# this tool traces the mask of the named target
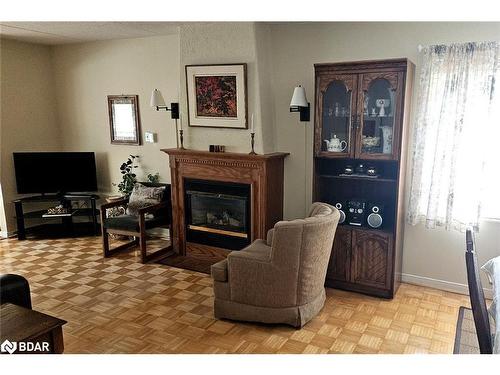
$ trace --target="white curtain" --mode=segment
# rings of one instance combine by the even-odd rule
[[[498,106],[500,102],[495,92],[495,78],[500,81],[498,73],[500,53],[499,43],[494,42],[428,46],[424,48],[413,136],[413,159],[408,220],[410,224],[425,222],[427,227],[443,226],[463,231],[467,225],[477,228],[488,182],[487,163],[495,159],[499,163],[500,146]],[[497,164],[495,172],[500,173]]]

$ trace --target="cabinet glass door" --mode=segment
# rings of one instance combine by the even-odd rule
[[[316,141],[316,150],[320,153],[326,156],[349,156],[354,148],[352,144],[353,138],[351,132],[351,121],[353,110],[353,89],[356,83],[356,76],[352,75],[348,76],[330,76],[322,81],[320,92],[321,97],[320,110],[321,122],[320,133]]]
[[[400,80],[396,71],[392,73],[374,73],[364,74],[361,76],[358,102],[358,117],[359,121],[357,125],[360,126],[357,138],[356,157],[376,159],[392,159],[395,154],[395,147],[399,130],[396,126],[398,115],[398,105],[399,95],[398,85]]]

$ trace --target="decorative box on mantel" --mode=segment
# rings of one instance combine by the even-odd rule
[[[264,239],[268,230],[272,228],[277,221],[282,220],[283,206],[284,159],[289,153],[274,153],[262,155],[253,155],[241,153],[218,153],[181,149],[162,149],[169,155],[171,172],[173,232],[173,247],[175,252],[185,256],[191,242],[199,244],[208,251],[215,250],[239,250],[256,239]],[[200,245],[195,246],[199,251]]]

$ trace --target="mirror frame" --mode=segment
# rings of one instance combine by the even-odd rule
[[[138,95],[107,95],[108,106],[109,122],[110,130],[111,144],[128,145],[141,145],[141,133],[138,98]],[[135,140],[122,140],[116,139],[114,129],[113,106],[114,102],[121,99],[127,99],[131,100],[135,117]]]

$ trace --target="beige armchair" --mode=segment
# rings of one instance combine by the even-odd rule
[[[267,240],[257,240],[243,250],[231,252],[226,259],[212,266],[211,271],[214,282],[214,291],[215,295],[214,306],[215,317],[267,323],[282,323],[301,328],[322,309],[325,299],[325,291],[324,284],[334,237],[340,214],[337,209],[324,203],[313,203],[308,218],[289,221],[280,221],[268,232]]]

